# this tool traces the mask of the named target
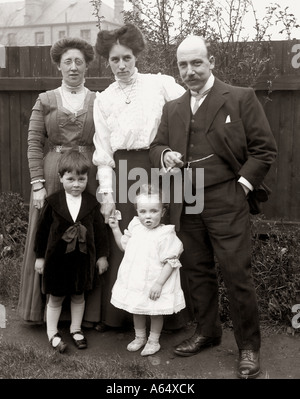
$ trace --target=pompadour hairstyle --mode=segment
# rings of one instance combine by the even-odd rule
[[[95,48],[97,53],[104,58],[108,60],[110,51],[115,44],[120,44],[127,47],[131,49],[134,55],[136,56],[145,49],[146,42],[142,33],[139,28],[138,28],[133,24],[128,23],[118,29],[112,30],[107,30],[99,31],[97,37]]]

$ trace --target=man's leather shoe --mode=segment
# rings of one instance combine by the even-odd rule
[[[247,349],[248,350],[240,350],[239,361],[238,372],[238,376],[239,378],[248,379],[252,379],[257,377],[260,373],[260,358],[259,351],[255,351]]]
[[[196,333],[190,338],[185,340],[174,349],[174,353],[177,355],[186,357],[195,355],[204,349],[210,347],[218,345],[221,343],[221,337],[206,337]]]

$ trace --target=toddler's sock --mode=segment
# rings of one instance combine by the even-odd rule
[[[128,344],[127,349],[129,351],[136,351],[142,348],[145,344],[147,340],[146,339],[146,329],[135,329],[135,338],[132,342]]]
[[[85,309],[85,301],[84,301],[81,303],[76,303],[71,301],[71,321],[70,332],[73,333],[81,330],[81,326],[84,313]]]
[[[58,331],[57,327],[61,312],[62,308],[62,306],[56,307],[52,307],[48,305],[47,304],[46,318],[47,330],[47,334],[49,341]]]
[[[146,338],[146,329],[144,328],[142,329],[135,329],[135,337],[138,338]]]
[[[148,340],[152,342],[157,343],[159,342],[159,339],[161,334],[159,333],[155,333],[151,331],[150,332],[148,339]]]
[[[150,333],[146,344],[144,348],[141,353],[142,356],[145,356],[152,355],[159,351],[160,350],[160,346],[159,342],[160,334],[150,331]]]

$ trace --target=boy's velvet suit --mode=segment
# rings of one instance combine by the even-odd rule
[[[45,258],[45,266],[43,276],[43,293],[61,296],[72,294],[78,294],[92,289],[94,280],[96,273],[96,261],[101,257],[108,256],[109,247],[107,229],[100,211],[98,202],[94,196],[85,191],[82,194],[82,201],[79,213],[74,223],[67,206],[65,190],[61,190],[51,195],[47,199],[39,220],[36,237],[35,250],[37,258]]]

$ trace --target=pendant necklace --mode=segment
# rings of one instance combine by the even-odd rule
[[[130,98],[129,98],[133,87],[135,82],[135,79],[131,85],[131,86],[130,90],[128,94],[125,93],[125,91],[120,84],[119,82],[119,86],[123,93],[126,98],[125,101],[126,104],[130,104],[131,102]]]

